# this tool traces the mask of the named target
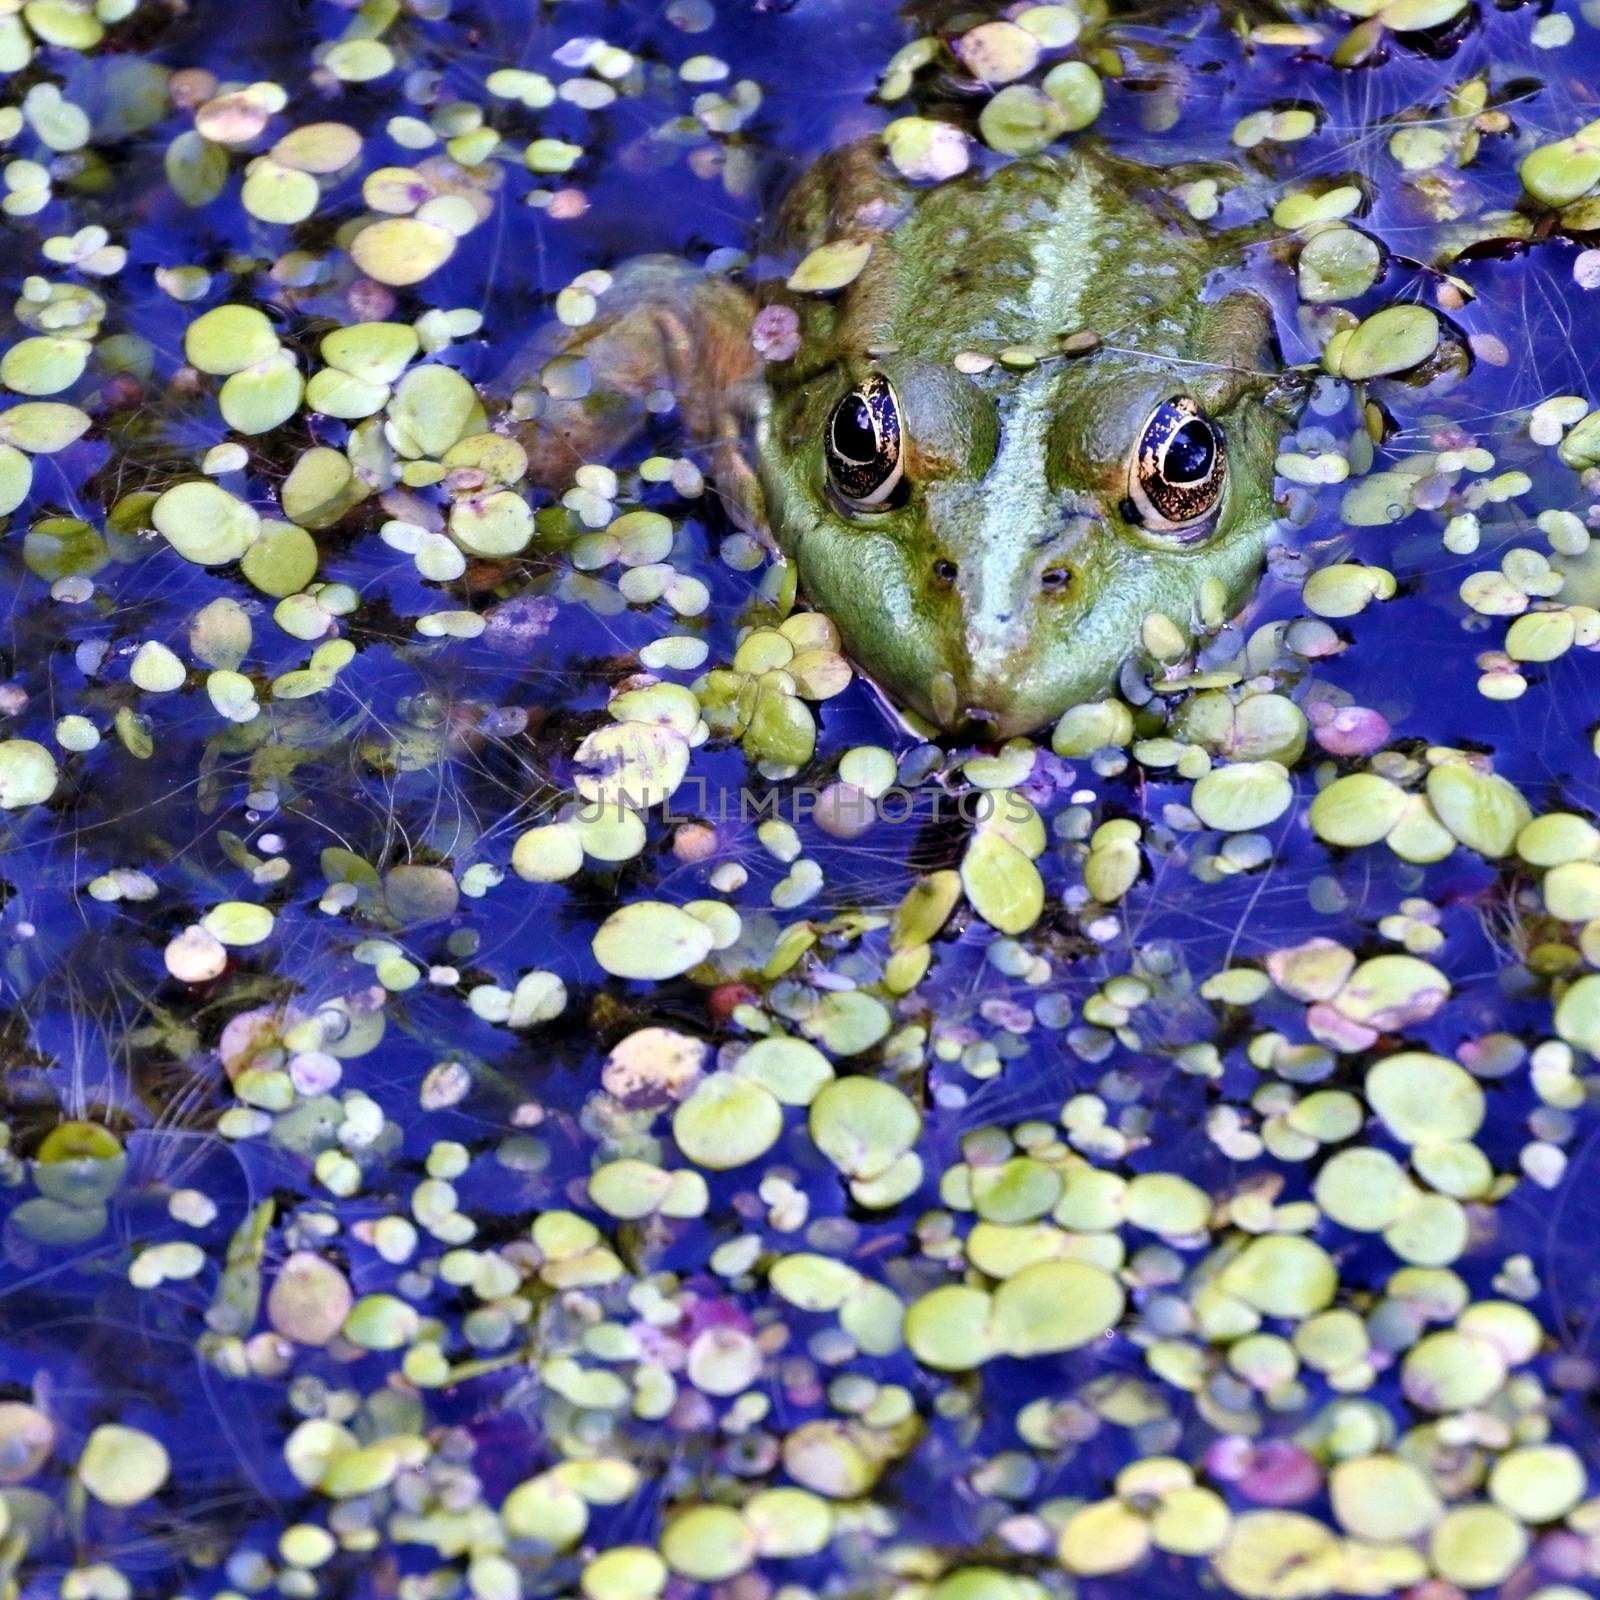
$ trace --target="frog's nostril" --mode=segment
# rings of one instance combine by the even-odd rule
[[[1072,575],[1069,567],[1057,566],[1046,569],[1041,575],[1041,586],[1048,591],[1061,591],[1070,587]]]
[[[957,564],[947,559],[939,559],[934,562],[933,567],[934,576],[940,582],[946,584],[953,583],[958,573]]]

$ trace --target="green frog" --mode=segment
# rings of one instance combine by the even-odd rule
[[[586,358],[587,394],[549,402],[527,433],[536,472],[555,482],[612,449],[674,399],[693,441],[711,448],[715,482],[742,523],[762,530],[796,569],[802,595],[834,621],[854,662],[894,700],[949,733],[988,740],[1031,731],[1106,691],[1158,612],[1189,640],[1199,617],[1228,617],[1247,600],[1260,573],[1273,512],[1273,463],[1283,426],[1271,312],[1261,296],[1226,281],[1241,263],[1239,238],[1194,222],[1172,196],[1178,177],[1080,145],[923,188],[902,181],[865,140],[828,155],[799,183],[781,215],[784,244],[798,255],[837,239],[871,247],[857,276],[833,293],[764,292],[798,316],[798,347],[785,359],[762,360],[751,330],[795,325],[726,278],[669,258],[639,257],[616,272],[590,325],[545,336],[519,365],[525,378],[558,350]]]

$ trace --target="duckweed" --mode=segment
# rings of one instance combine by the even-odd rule
[[[1415,1465],[1394,1455],[1377,1454],[1339,1463],[1330,1474],[1329,1489],[1336,1517],[1348,1533],[1379,1544],[1415,1539],[1427,1532],[1442,1515],[1444,1507],[1427,1476]]]
[[[152,523],[182,557],[199,565],[222,565],[241,558],[260,532],[260,518],[254,509],[217,485],[199,480],[176,485],[162,494],[149,509]]]
[[[685,1157],[714,1171],[746,1165],[766,1152],[777,1140],[784,1126],[780,1101],[759,1083],[731,1074],[717,1073],[705,1077],[673,1115],[673,1136]]]
[[[1377,1063],[1368,1071],[1364,1087],[1367,1100],[1395,1138],[1409,1145],[1436,1143],[1470,1139],[1479,1129],[1486,1113],[1482,1088],[1462,1067],[1442,1057],[1420,1052],[1402,1052]]]
[[[170,1457],[160,1441],[142,1430],[119,1424],[104,1424],[96,1428],[85,1443],[77,1465],[78,1480],[95,1499],[111,1507],[129,1507],[147,1500],[164,1486],[171,1472]]]
[[[709,925],[681,908],[658,902],[642,902],[621,908],[606,919],[594,936],[594,957],[604,969],[616,976],[635,979],[665,979],[685,972],[711,952],[717,937]]]
[[[1289,1235],[1276,1235],[1252,1240],[1222,1272],[1221,1287],[1264,1315],[1292,1319],[1301,1319],[1324,1309],[1334,1298],[1338,1283],[1337,1269],[1325,1250],[1313,1241]]]
[[[1208,826],[1235,832],[1261,828],[1285,814],[1293,800],[1293,791],[1286,768],[1274,761],[1240,763],[1211,770],[1195,783],[1192,802],[1197,816]]]
[[[871,240],[851,241],[844,240],[821,245],[798,264],[787,280],[787,285],[791,290],[804,293],[829,293],[845,287],[857,277],[864,268],[873,248]]]
[[[882,1581],[941,1600],[1018,1600],[1146,1581],[1259,1597],[1514,1590],[1569,1600],[1593,1526],[1569,1329],[1578,1228],[1529,1235],[1582,1192],[1600,1022],[1600,852],[1572,683],[1600,639],[1589,560],[1600,421],[1588,375],[1519,324],[1534,296],[1575,328],[1595,280],[1592,129],[1545,118],[1527,80],[1581,82],[1585,45],[1564,15],[1404,0],[1289,21],[1139,31],[1093,6],[980,8],[911,40],[869,6],[807,85],[834,97],[864,44],[889,40],[875,99],[848,80],[863,186],[794,247],[755,226],[795,101],[764,63],[818,39],[803,9],[742,31],[704,0],[675,0],[623,47],[603,16],[526,18],[511,66],[493,6],[470,22],[441,1],[300,18],[263,59],[245,30],[219,79],[156,6],[32,0],[0,18],[16,326],[0,358],[0,514],[12,518],[15,602],[1,707],[12,1118],[1,1132],[17,1388],[0,1406],[0,1527],[14,1584],[68,1594],[334,1592],[392,1564],[401,1599],[561,1590],[606,1600]],[[677,325],[738,284],[771,302],[728,346],[799,371],[847,286],[891,265],[895,205],[1034,152],[1071,169],[1081,129],[1176,163],[1221,103],[1240,166],[1176,173],[1160,201],[1273,303],[1305,411],[1281,441],[1248,442],[1256,390],[1226,411],[1232,494],[1254,496],[1247,459],[1275,460],[1278,526],[1262,605],[1230,619],[1221,583],[1151,608],[1136,656],[1050,731],[975,751],[887,715],[756,532],[755,495],[685,378]],[[951,344],[941,369],[970,398],[1131,360],[1124,323]],[[636,304],[623,238],[690,256],[693,314],[672,312],[641,394],[615,394],[606,351]],[[1358,132],[1338,79],[1356,64],[1404,90],[1406,61],[1449,44],[1436,99]],[[910,352],[873,348],[921,430]]]
[[[35,741],[22,738],[0,739],[0,809],[12,810],[39,804],[51,798],[59,780],[59,768],[50,751]]]
[[[1361,380],[1405,371],[1425,361],[1437,348],[1441,335],[1439,318],[1425,307],[1400,305],[1385,308],[1362,322],[1342,344],[1337,358],[1339,375],[1351,380]]]

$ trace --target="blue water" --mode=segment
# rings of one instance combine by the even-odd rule
[[[1204,1132],[1220,1104],[1246,1105],[1263,1079],[1242,1054],[1247,1031],[1305,1036],[1303,1007],[1286,997],[1218,1023],[1193,984],[1318,934],[1380,954],[1378,923],[1410,895],[1439,907],[1451,1000],[1405,1039],[1452,1056],[1465,1039],[1550,1036],[1548,985],[1528,974],[1509,910],[1516,890],[1467,850],[1425,871],[1379,848],[1331,853],[1311,836],[1299,807],[1269,831],[1273,859],[1219,883],[1196,860],[1216,847],[1167,820],[1190,786],[1130,763],[1101,772],[1042,755],[1029,791],[1050,822],[1075,803],[1147,824],[1148,870],[1098,943],[1059,911],[1059,895],[1082,879],[1058,840],[1041,862],[1053,910],[1025,942],[1053,963],[1042,992],[985,956],[989,930],[956,922],[934,977],[897,1018],[966,1044],[987,1040],[1005,1068],[985,1080],[947,1059],[883,1061],[880,1051],[849,1063],[913,1089],[926,1117],[918,1193],[882,1213],[857,1209],[792,1112],[790,1133],[758,1166],[711,1177],[709,1213],[688,1223],[618,1225],[587,1202],[596,1158],[640,1148],[643,1127],[599,1102],[599,1068],[616,1040],[639,1026],[743,1038],[723,992],[607,979],[589,950],[597,924],[621,901],[707,897],[705,869],[679,862],[666,828],[636,860],[535,886],[508,869],[512,841],[571,796],[572,754],[610,690],[663,632],[692,632],[729,658],[760,578],[717,556],[730,527],[716,500],[646,484],[636,503],[671,512],[675,563],[710,586],[706,614],[680,626],[663,607],[628,607],[611,586],[575,577],[556,539],[446,586],[430,585],[379,534],[374,501],[320,533],[318,580],[351,585],[360,607],[337,626],[357,650],[331,689],[230,730],[212,710],[197,670],[178,693],[141,695],[127,680],[141,641],[162,639],[190,663],[189,624],[218,597],[253,614],[247,670],[265,680],[304,663],[312,647],[273,625],[271,598],[107,521],[123,496],[162,489],[226,434],[211,393],[182,393],[183,330],[199,308],[247,300],[267,308],[288,348],[308,359],[328,329],[350,319],[335,229],[361,214],[360,172],[416,159],[385,132],[391,117],[486,103],[515,148],[535,132],[585,147],[571,175],[540,180],[509,160],[491,216],[395,318],[468,307],[483,324],[437,356],[503,402],[504,372],[555,296],[582,271],[666,250],[698,260],[770,244],[769,210],[789,179],[842,140],[879,128],[893,113],[870,98],[879,69],[910,32],[889,4],[724,5],[686,34],[666,6],[567,0],[404,10],[386,33],[398,68],[369,84],[339,85],[309,75],[353,15],[344,5],[142,6],[99,53],[49,49],[11,78],[4,103],[49,82],[97,118],[91,158],[56,156],[56,196],[41,212],[9,222],[6,304],[33,272],[44,239],[97,224],[128,249],[120,274],[86,281],[108,304],[105,332],[149,342],[148,371],[113,381],[102,363],[59,398],[83,406],[95,425],[80,442],[40,460],[1,545],[9,630],[0,639],[1,734],[53,743],[63,715],[88,717],[103,740],[83,754],[58,751],[61,781],[47,805],[3,813],[3,1104],[11,1131],[0,1206],[0,1399],[29,1400],[56,1428],[56,1449],[37,1473],[4,1473],[23,1595],[56,1594],[75,1567],[108,1564],[139,1596],[277,1592],[409,1599],[461,1591],[464,1559],[397,1535],[395,1516],[517,1485],[580,1449],[634,1460],[643,1478],[622,1504],[595,1508],[579,1550],[513,1552],[525,1594],[572,1593],[587,1553],[652,1541],[672,1511],[786,1481],[775,1442],[794,1427],[831,1414],[831,1316],[797,1313],[766,1287],[772,1253],[841,1253],[909,1300],[941,1279],[918,1223],[974,1129],[1052,1119],[1072,1093],[1102,1093],[1141,1141],[1121,1170],[1180,1170],[1216,1194],[1253,1173],[1281,1182],[1280,1204],[1309,1194],[1307,1163],[1228,1157]],[[1512,543],[1542,547],[1532,513],[1592,499],[1550,452],[1528,443],[1526,410],[1561,393],[1600,397],[1595,291],[1574,279],[1577,243],[1556,236],[1486,249],[1450,267],[1472,297],[1451,315],[1464,334],[1504,342],[1448,395],[1393,397],[1381,467],[1459,429],[1535,488],[1485,513],[1483,546],[1470,557],[1444,550],[1432,511],[1388,528],[1347,528],[1337,489],[1299,493],[1300,523],[1283,536],[1309,564],[1348,559],[1386,565],[1402,583],[1396,599],[1334,624],[1343,652],[1316,662],[1316,680],[1387,717],[1395,749],[1447,744],[1489,753],[1537,809],[1600,810],[1593,655],[1581,650],[1530,674],[1523,699],[1498,704],[1477,693],[1478,652],[1499,647],[1457,596]],[[1592,117],[1600,37],[1574,6],[1574,42],[1551,52],[1530,41],[1536,8],[1483,9],[1429,49],[1393,42],[1380,61],[1337,71],[1315,49],[1249,48],[1211,9],[1128,23],[1148,64],[1111,87],[1097,133],[1121,152],[1158,164],[1235,157],[1228,132],[1245,111],[1293,102],[1324,119],[1305,142],[1246,157],[1248,204],[1266,206],[1296,182],[1352,174],[1370,190],[1363,225],[1390,253],[1360,313],[1437,288],[1440,225],[1385,151],[1395,120],[1482,71],[1518,129],[1548,140]],[[817,1556],[765,1561],[724,1590],[741,1600],[802,1583],[824,1593],[889,1593],[896,1543],[932,1546],[942,1571],[974,1562],[1030,1573],[1067,1594],[1050,1558],[1007,1547],[999,1523],[1066,1495],[1097,1499],[1134,1454],[1171,1454],[1199,1464],[1220,1428],[1171,1388],[1144,1422],[1044,1453],[1010,1503],[971,1474],[999,1452],[1022,1450],[1014,1414],[1029,1398],[1066,1400],[1099,1377],[1140,1378],[1155,1388],[1133,1333],[1151,1294],[1134,1294],[1122,1335],[952,1382],[909,1357],[848,1355],[843,1369],[907,1386],[927,1429],[870,1496],[883,1509]],[[585,1310],[531,1281],[527,1325],[488,1335],[465,1292],[439,1280],[436,1240],[398,1266],[373,1248],[371,1224],[404,1213],[438,1141],[466,1152],[457,1204],[482,1251],[523,1241],[536,1214],[572,1208],[610,1233],[628,1275],[594,1304],[629,1322],[630,1280],[677,1273],[700,1317],[792,1336],[755,1386],[772,1403],[754,1432],[718,1429],[728,1405],[684,1406],[658,1421],[596,1409],[577,1415],[530,1371],[525,1355],[576,1347]],[[1593,1107],[1541,1110],[1525,1066],[1488,1083],[1482,1149],[1513,1174],[1534,1127],[1569,1164],[1554,1189],[1525,1181],[1475,1220],[1475,1240],[1454,1267],[1476,1298],[1496,1298],[1510,1258],[1531,1262],[1526,1296],[1548,1339],[1530,1366],[1548,1390],[1549,1433],[1598,1466],[1592,1400],[1600,1267]],[[221,194],[197,209],[171,194],[162,158],[192,116],[129,96],[166,69],[283,84],[293,96],[262,148],[290,125],[334,117],[359,129],[368,150],[296,228],[262,223],[237,198],[245,155]],[[223,1028],[258,1007],[302,1016],[339,1002],[386,1025],[376,1047],[345,1059],[336,1092],[382,1108],[358,1194],[341,1197],[319,1180],[303,1143],[261,1134],[237,1138],[237,1102],[221,1061]],[[395,1293],[438,1322],[441,1346],[489,1369],[443,1389],[412,1390],[399,1374],[402,1351],[285,1351],[276,1362],[263,1314],[218,1303],[234,1232],[269,1204],[261,1284],[295,1250],[322,1250],[362,1294]],[[823,891],[798,911],[773,910],[787,868],[733,812],[717,861],[739,860],[749,878],[730,897],[752,931],[851,912],[888,914],[919,872],[959,862],[960,827],[879,826],[851,844],[802,825]],[[430,1441],[427,1470],[337,1507],[297,1484],[282,1455],[300,1420],[345,1420],[363,1440],[419,1433]],[[127,1152],[86,1237],[62,1241],[14,1213],[38,1194],[30,1157],[64,1119],[112,1128]],[[442,920],[404,929],[324,902],[330,848],[386,870],[440,864],[460,882],[473,868],[505,874]],[[490,72],[509,66],[575,77],[556,52],[593,35],[644,65],[616,104],[597,112],[562,103],[534,113],[486,96]],[[85,1500],[72,1468],[95,1427],[117,1421],[161,1439],[173,1470],[158,1494],[127,1510]],[[269,904],[276,915],[264,944],[231,950],[222,975],[199,984],[169,975],[162,952],[182,928],[229,898]],[[822,707],[810,782],[854,744],[887,745],[908,773],[946,759],[923,749],[862,681]],[[50,515],[110,532],[87,599],[53,598],[22,533]],[[669,70],[700,51],[761,87],[760,106],[736,135],[682,134],[696,90]],[[1089,1040],[1061,1025],[1108,979],[1131,968],[1165,973],[1138,1038]],[[256,442],[248,470],[224,481],[267,510],[288,467],[311,444],[341,446],[345,425],[303,413]],[[476,984],[510,987],[535,968],[567,985],[556,1019],[519,1032],[479,1019],[465,996]],[[764,991],[770,1010],[797,1016],[810,973],[872,979],[883,932],[869,932],[867,958],[831,935],[827,959],[769,986],[730,959],[724,978]],[[1397,1264],[1384,1245],[1325,1224],[1317,1233],[1339,1262],[1342,1303],[1366,1314]],[[1555,1526],[1539,1532],[1506,1593],[1559,1579],[1592,1587],[1600,1561]],[[1202,1593],[1204,1563],[1156,1557],[1079,1587],[1086,1596]],[[1519,145],[1493,134],[1453,182],[1487,211],[1517,205]],[[1251,256],[1290,362],[1314,360],[1283,249]],[[282,1586],[276,1541],[286,1525],[330,1524],[348,1545],[314,1578]],[[782,1233],[752,1195],[766,1167],[782,1166],[810,1198],[810,1231]],[[205,1265],[194,1276],[140,1289],[129,1264],[153,1245],[199,1244]],[[1257,1407],[1263,1436],[1309,1438],[1329,1394],[1317,1376],[1301,1406]],[[383,995],[364,941],[392,939],[425,976],[406,992]],[[479,638],[429,642],[416,617],[442,608],[501,613]],[[424,1076],[440,1061],[460,1062],[473,1085],[458,1104],[422,1104]],[[695,778],[731,793],[747,775],[736,749],[695,752]],[[1178,1045],[1214,1036],[1225,1066],[1211,1081],[1176,1071]],[[1247,625],[1301,615],[1297,588],[1269,577]],[[762,1235],[763,1267],[729,1276],[711,1258],[743,1231]],[[213,273],[195,305],[175,301],[154,273],[180,263]],[[156,892],[108,903],[87,892],[102,874],[137,869]],[[555,220],[523,198],[541,182],[587,200],[582,214]],[[153,753],[139,758],[111,730],[121,708],[144,717]],[[1368,1393],[1402,1426],[1407,1414],[1392,1365]],[[197,1191],[212,1203],[198,1224],[172,1215],[174,1191]],[[327,252],[332,266],[270,269],[291,248]],[[684,447],[664,420],[630,458]],[[1315,792],[1315,751],[1299,765],[1302,801]]]

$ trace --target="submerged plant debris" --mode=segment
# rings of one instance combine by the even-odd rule
[[[0,1591],[25,1598],[316,1596],[984,1600],[1199,1594],[1577,1600],[1600,1585],[1600,1072],[1600,6],[1395,0],[1128,14],[1102,0],[1040,5],[456,0],[0,0],[6,320],[0,357],[0,550],[12,605],[1,651]],[[1254,238],[1231,270],[1270,299],[1303,406],[1279,447],[1270,570],[1244,616],[1150,617],[1113,693],[998,746],[938,744],[878,698],[763,539],[730,515],[726,462],[651,388],[635,441],[603,460],[564,459],[555,419],[591,394],[590,364],[561,341],[601,318],[640,253],[783,289],[749,334],[768,363],[805,359],[794,305],[850,285],[877,246],[848,222],[804,258],[771,245],[770,199],[820,153],[867,135],[885,168],[927,189],[1086,139],[1172,171],[1171,204]],[[1044,345],[961,351],[969,375],[1093,357],[1105,330],[1077,328]]]

